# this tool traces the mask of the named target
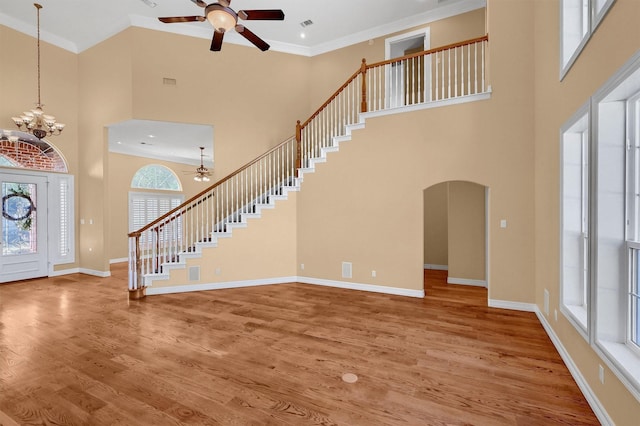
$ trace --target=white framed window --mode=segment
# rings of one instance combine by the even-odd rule
[[[574,325],[587,340],[588,338],[589,308],[589,283],[590,279],[589,256],[589,201],[590,197],[589,176],[589,105],[585,104],[562,128],[561,133],[561,274],[560,280],[561,288],[561,311]]]
[[[49,227],[52,238],[50,238],[50,250],[53,264],[58,264],[73,263],[75,260],[75,234],[74,179],[73,175],[51,174],[49,180],[49,198],[50,202],[49,209],[50,213],[49,218]]]
[[[589,309],[593,328],[589,330],[590,341],[603,360],[636,398],[640,400],[640,364],[638,296],[640,235],[640,144],[639,136],[640,120],[640,50],[593,95],[591,102],[591,122],[593,151],[591,196],[593,200],[591,210],[592,223],[591,232],[591,305]]]
[[[577,58],[587,43],[590,37],[595,31],[615,0],[561,0],[560,7],[560,65],[560,79],[562,80]]]
[[[627,183],[627,228],[626,237],[629,254],[629,262],[628,317],[628,325],[627,342],[629,346],[640,354],[640,90],[627,100]]]

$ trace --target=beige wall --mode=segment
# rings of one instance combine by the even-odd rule
[[[578,59],[563,81],[559,82],[559,33],[558,29],[559,9],[557,2],[534,1],[534,14],[535,30],[532,45],[536,68],[535,80],[536,94],[534,99],[535,187],[534,197],[535,201],[535,301],[541,308],[545,288],[550,292],[550,314],[547,319],[594,392],[616,424],[621,425],[636,425],[640,416],[640,404],[616,378],[601,359],[560,312],[559,265],[559,209],[560,167],[559,128],[617,70],[635,53],[640,49],[640,27],[637,22],[640,15],[640,2],[633,0],[617,0],[614,4]],[[598,379],[599,364],[605,368],[605,383],[601,384]],[[493,0],[489,6],[501,7],[506,0]],[[554,310],[558,310],[558,321],[554,319]]]
[[[485,187],[471,182],[454,181],[448,183],[449,196],[448,215],[448,275],[449,279],[481,281],[486,281],[485,266],[486,237],[485,200]]]
[[[444,266],[448,266],[448,183],[444,182],[428,188],[424,191],[424,264]]]
[[[108,136],[106,125],[131,118],[132,112],[132,61],[130,48],[132,32],[124,31],[79,55],[79,103],[80,107],[79,122],[79,138],[78,143],[81,166],[78,174],[79,212],[78,219],[84,219],[84,224],[77,225],[80,235],[80,244],[76,249],[81,267],[100,272],[109,270],[109,250],[110,240],[114,237],[109,230],[108,179]]]
[[[214,127],[214,155],[215,161],[214,180],[220,179],[295,133],[296,120],[309,114],[310,58],[270,51],[262,52],[254,47],[246,47],[225,43],[221,52],[213,53],[208,50],[211,41],[138,28],[129,28],[133,38],[131,49],[133,72],[132,114],[134,118],[210,125]],[[178,83],[174,86],[162,85],[164,77],[174,78]]]

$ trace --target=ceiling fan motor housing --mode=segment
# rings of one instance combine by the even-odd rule
[[[237,25],[238,16],[235,11],[218,3],[208,4],[205,10],[205,15],[207,19],[217,32],[226,32],[233,28]]]

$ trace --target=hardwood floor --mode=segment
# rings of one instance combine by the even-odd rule
[[[273,425],[445,425],[460,424],[489,425],[586,425],[599,423],[533,313],[486,308],[486,289],[446,284],[444,272],[425,271],[427,298],[418,299],[298,284],[289,284],[150,297],[140,301],[127,301],[125,265],[113,265],[113,277],[105,279],[77,275],[0,285],[0,425],[176,425],[180,424]],[[357,383],[345,383],[341,378],[346,372],[358,375]]]

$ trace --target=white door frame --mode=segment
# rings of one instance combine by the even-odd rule
[[[385,61],[396,57],[393,52],[393,45],[405,42],[414,39],[423,38],[423,46],[424,50],[430,50],[430,27],[426,27],[421,29],[416,30],[385,39]],[[431,101],[431,56],[426,56],[424,60],[424,91],[424,101]],[[385,108],[391,108],[392,77],[391,74],[391,65],[385,67]],[[402,104],[393,106],[404,106],[404,97],[402,97]],[[404,84],[401,80],[400,84],[404,89]],[[401,79],[404,73],[400,71]]]

